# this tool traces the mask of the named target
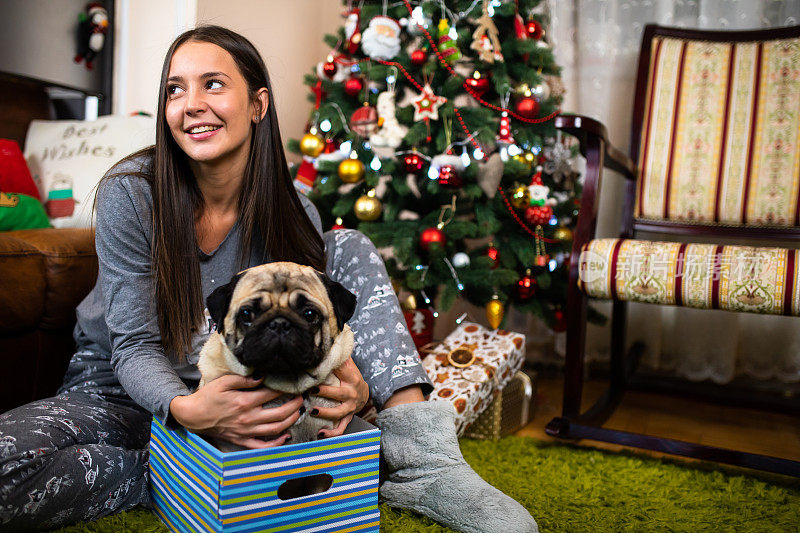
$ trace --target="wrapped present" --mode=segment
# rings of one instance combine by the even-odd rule
[[[524,372],[518,371],[507,386],[501,390],[496,392],[494,399],[489,406],[465,431],[465,437],[496,440],[506,435],[513,433],[526,425],[532,416],[532,402],[535,391],[535,381]]]
[[[503,330],[491,330],[474,323],[464,322],[431,351],[429,356],[423,360],[423,365],[434,384],[434,389],[430,396],[430,401],[450,401],[457,412],[456,426],[459,436],[491,403],[495,392],[503,389],[520,369],[524,361],[525,347],[525,335]]]

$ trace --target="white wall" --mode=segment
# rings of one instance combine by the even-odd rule
[[[252,41],[265,59],[273,86],[272,100],[276,106],[284,140],[301,137],[313,105],[306,100],[309,90],[303,83],[303,76],[330,52],[322,40],[324,33],[334,33],[342,23],[343,4],[337,0],[117,0],[117,5],[114,92],[114,113],[123,114],[139,111],[156,113],[157,93],[163,59],[172,40],[185,30],[199,24],[215,24],[227,27],[242,34]]]
[[[115,50],[115,61],[113,94],[114,98],[113,109],[114,114],[127,114],[139,111],[155,114],[157,103],[157,94],[163,60],[171,43],[179,34],[195,25],[197,0],[116,0],[116,21],[117,39]]]
[[[222,25],[240,33],[252,41],[263,57],[270,75],[274,93],[272,99],[276,106],[284,143],[290,138],[300,139],[313,106],[306,98],[310,91],[303,83],[303,77],[320,61],[326,58],[331,49],[322,41],[325,33],[334,33],[344,23],[341,14],[344,8],[341,0],[197,0],[197,23]],[[288,159],[298,161],[297,155],[287,153]]]

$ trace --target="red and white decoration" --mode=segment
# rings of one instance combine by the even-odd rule
[[[404,316],[407,326],[415,345],[418,350],[424,346],[432,342],[434,329],[434,320],[433,311],[429,309],[416,309],[404,311]],[[420,353],[420,357],[424,358],[426,354]]]
[[[419,96],[412,101],[415,110],[414,115],[414,121],[425,120],[427,119],[438,120],[438,108],[448,100],[443,97],[436,96],[433,92],[429,84],[426,84]]]

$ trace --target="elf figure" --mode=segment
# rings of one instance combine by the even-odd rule
[[[86,7],[86,12],[79,14],[79,24],[77,33],[78,37],[78,50],[74,60],[77,64],[85,60],[87,69],[91,70],[93,68],[92,61],[103,48],[105,35],[109,25],[108,14],[105,8],[99,3],[89,3]]]

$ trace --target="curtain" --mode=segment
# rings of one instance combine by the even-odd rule
[[[646,23],[692,28],[715,29],[752,29],[800,24],[800,0],[547,0],[545,8],[550,19],[549,39],[558,63],[563,67],[562,78],[567,90],[562,110],[592,117],[606,124],[612,144],[628,153],[628,148],[636,67],[642,31]],[[766,316],[629,303],[628,342],[643,341],[647,347],[642,363],[649,368],[666,371],[694,380],[710,379],[725,384],[738,376],[794,382],[800,381],[800,319],[794,317]],[[623,178],[606,170],[601,190],[598,237],[616,236],[619,230]],[[610,327],[590,326],[587,332],[587,354],[589,360],[608,360]],[[610,304],[601,303],[594,306],[610,318]],[[564,338],[556,338],[556,352],[563,351]],[[657,234],[646,237],[658,239]]]

